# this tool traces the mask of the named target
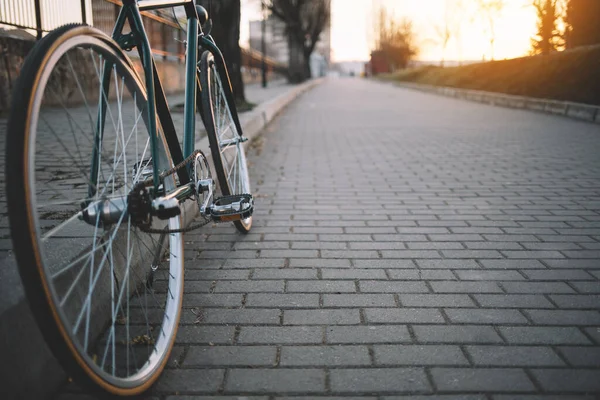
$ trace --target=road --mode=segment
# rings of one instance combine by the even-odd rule
[[[600,126],[553,116],[500,108],[420,93],[380,83],[349,79],[331,79],[298,99],[274,121],[250,151],[251,176],[257,200],[253,231],[244,237],[229,225],[207,227],[186,236],[186,290],[182,323],[169,366],[149,395],[164,399],[255,399],[312,398],[399,399],[406,395],[454,395],[461,399],[565,398],[595,398],[600,392]],[[57,398],[72,398],[71,387]]]

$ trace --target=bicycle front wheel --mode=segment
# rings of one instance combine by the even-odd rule
[[[221,76],[215,63],[213,55],[206,50],[201,56],[200,77],[202,90],[201,105],[203,110],[204,120],[216,174],[223,195],[251,194],[249,175],[243,142],[240,141],[242,134],[236,127],[232,116],[235,111],[228,102],[225,95],[224,85],[229,83],[226,77]],[[234,221],[236,228],[243,233],[248,233],[252,225],[252,216],[242,220]]]
[[[156,148],[151,145],[148,123],[156,115],[149,115],[146,92],[131,63],[112,39],[92,27],[71,25],[52,32],[39,42],[27,58],[16,86],[8,128],[7,151],[7,193],[12,237],[21,276],[32,311],[51,350],[75,380],[116,395],[136,395],[147,389],[158,377],[167,362],[177,331],[183,292],[183,241],[180,233],[148,233],[153,230],[177,229],[182,226],[179,216],[165,221],[153,220],[140,225],[140,205],[132,206],[128,196],[137,184],[148,179],[158,180],[152,165],[156,161],[160,173],[174,166],[160,128]],[[176,187],[175,177],[169,176],[160,182],[160,189],[167,192]]]

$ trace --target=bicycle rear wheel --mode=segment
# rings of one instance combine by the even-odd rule
[[[229,84],[227,78],[221,76],[215,63],[213,55],[206,50],[201,57],[200,69],[201,73],[200,77],[202,90],[201,103],[203,109],[204,121],[217,178],[223,195],[251,194],[250,183],[247,164],[243,143],[239,140],[242,136],[242,132],[238,132],[232,116],[235,111],[230,105],[226,99],[223,85]],[[252,227],[252,217],[233,222],[239,231],[246,234]]]
[[[159,172],[174,166],[160,128],[157,148],[152,152],[147,124],[150,118],[145,90],[131,63],[112,39],[92,27],[71,25],[52,32],[39,42],[27,58],[16,86],[8,128],[6,179],[11,232],[22,281],[35,318],[51,350],[75,380],[116,395],[136,395],[147,389],[158,377],[167,362],[177,331],[183,292],[183,242],[181,233],[151,234],[133,218],[137,209],[129,204],[128,195],[136,184],[148,179],[159,179],[153,172],[153,159],[158,160]],[[176,217],[165,221],[152,220],[153,229],[180,229],[181,219]],[[161,181],[161,189],[168,191],[176,186],[175,178],[170,176]]]

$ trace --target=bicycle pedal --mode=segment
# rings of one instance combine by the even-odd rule
[[[254,204],[252,195],[248,194],[242,194],[238,195],[224,196],[214,200],[212,205],[208,207],[207,213],[214,222],[227,222],[246,219],[252,216]]]

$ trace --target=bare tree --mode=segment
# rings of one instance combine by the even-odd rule
[[[387,11],[386,7],[380,6],[375,23],[375,30],[376,34],[375,41],[375,50],[381,53],[387,64],[389,70],[393,71],[400,68],[406,68],[410,60],[418,53],[412,21],[407,18],[397,19]]]
[[[434,25],[434,29],[436,34],[436,38],[430,41],[442,47],[442,56],[439,64],[443,67],[445,63],[446,55],[446,51],[450,42],[454,39],[458,48],[458,52],[462,55],[462,51],[461,34],[463,21],[465,17],[465,8],[462,0],[446,0],[444,4],[444,17],[441,23]]]
[[[532,49],[532,54],[541,54],[545,55],[557,50],[561,49],[564,45],[563,33],[556,27],[561,14],[558,0],[532,0],[532,6],[535,8],[537,16],[537,35],[531,39]]]
[[[477,10],[478,14],[486,20],[487,27],[486,32],[489,39],[491,56],[491,60],[494,60],[494,46],[496,37],[495,26],[495,20],[500,16],[505,5],[504,0],[477,0]]]
[[[448,9],[446,5],[444,24],[435,25],[435,29],[438,39],[439,43],[441,44],[442,52],[442,56],[440,62],[440,66],[444,67],[446,51],[449,42],[452,36],[452,32],[450,28],[448,17]]]
[[[241,10],[240,0],[226,0],[212,1],[212,5],[209,0],[197,0],[197,3],[211,12],[209,16],[213,21],[211,33],[220,49],[223,54],[229,74],[236,104],[242,106],[246,105],[244,85],[241,70],[241,49],[239,45],[240,32]]]
[[[288,37],[289,51],[289,80],[292,82],[301,82],[310,78],[311,74],[310,69],[310,57],[314,50],[322,32],[330,21],[330,8],[331,0],[265,0],[267,6],[274,16],[286,24],[286,32]]]

